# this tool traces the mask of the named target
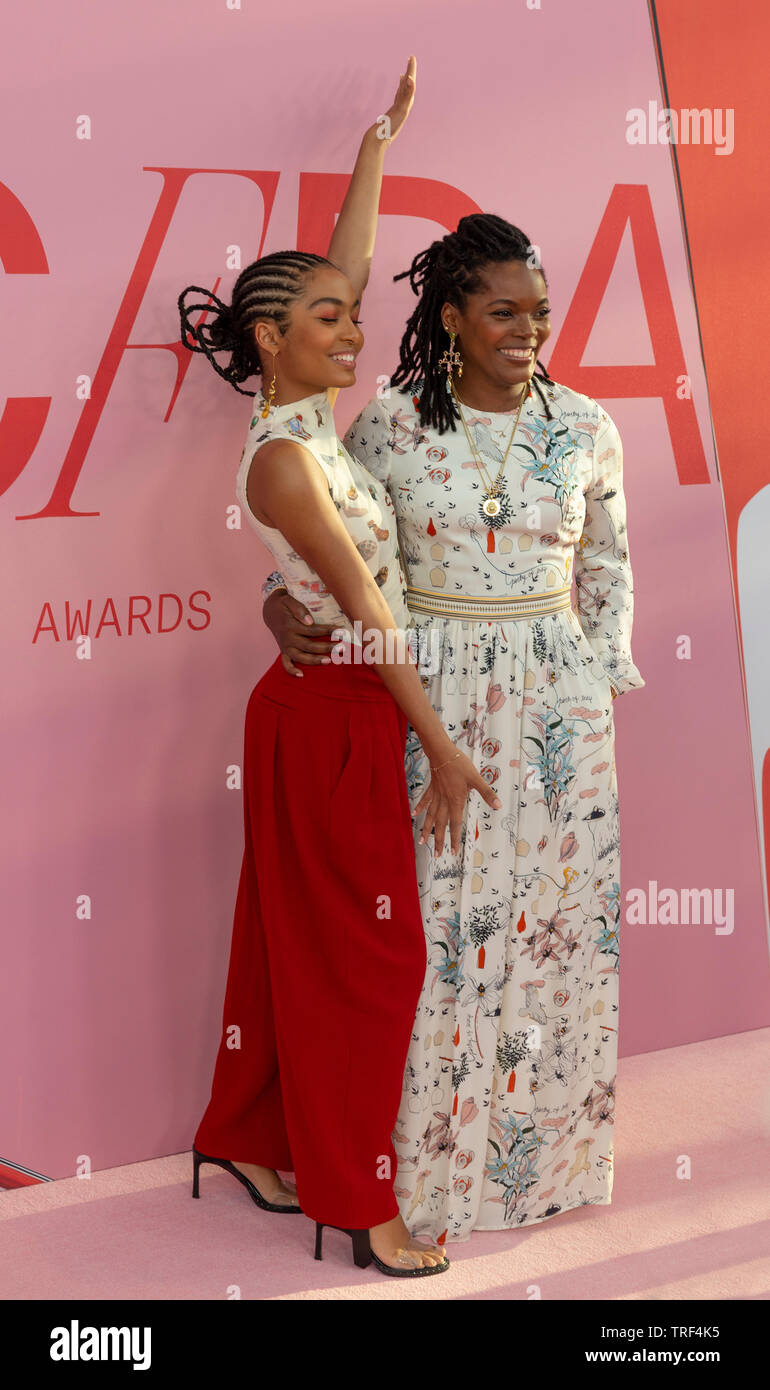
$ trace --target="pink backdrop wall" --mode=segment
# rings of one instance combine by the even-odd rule
[[[547,360],[556,376],[602,400],[624,437],[630,547],[637,599],[634,656],[648,684],[616,702],[624,897],[636,888],[734,890],[734,926],[622,924],[621,1056],[767,1025],[767,949],[750,754],[721,495],[669,153],[665,145],[628,145],[625,112],[660,97],[648,12],[641,0],[550,0],[541,11],[507,0],[367,6],[291,3],[270,7],[184,0],[105,6],[50,0],[16,12],[0,101],[7,140],[3,180],[4,393],[38,400],[8,408],[2,421],[4,884],[0,1156],[52,1177],[70,1175],[82,1154],[97,1168],[186,1149],[209,1094],[242,846],[242,794],[227,772],[241,763],[245,702],[275,650],[260,620],[259,584],[272,564],[247,526],[239,526],[233,486],[250,407],[200,359],[178,352],[177,293],[190,282],[228,292],[241,264],[298,241],[301,173],[349,174],[363,130],[389,103],[410,51],[418,55],[418,97],[407,127],[388,154],[379,241],[362,315],[367,342],[355,387],[337,401],[339,434],[391,370],[412,293],[391,278],[445,228],[431,218],[440,204],[419,180],[440,180],[477,207],[510,218],[540,247],[555,307]],[[661,395],[632,372],[592,377],[557,369],[586,314],[580,280],[617,185],[647,190],[695,409],[696,432],[673,425]],[[662,302],[659,282],[645,304],[629,227],[582,355],[582,367],[643,367],[662,360],[649,312]],[[67,638],[68,614],[90,604],[90,646]],[[306,246],[323,222],[315,189],[299,234]],[[160,194],[179,188],[167,226]],[[691,659],[676,658],[680,636],[690,637]],[[76,138],[81,117],[91,118],[90,139]],[[261,188],[275,190],[267,225]],[[82,377],[91,378],[91,401],[77,394]]]

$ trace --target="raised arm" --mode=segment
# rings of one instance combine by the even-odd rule
[[[328,258],[348,276],[360,300],[368,281],[375,241],[385,151],[402,129],[413,104],[416,85],[416,58],[412,55],[400,79],[394,101],[388,110],[365,132],[344,201],[327,252]],[[319,664],[331,649],[331,641],[317,642],[317,635],[334,632],[333,625],[317,625],[299,601],[288,597],[280,572],[273,571],[262,587],[263,617],[281,647],[284,667],[294,675],[302,675],[293,662],[300,656],[305,664]],[[313,641],[304,640],[297,628],[298,623],[314,627]],[[285,634],[287,621],[291,621],[293,645],[287,650]],[[327,393],[331,405],[335,403],[339,388],[329,388]],[[380,477],[377,471],[367,460],[367,466]]]
[[[346,274],[360,298],[368,282],[375,241],[385,151],[403,127],[413,103],[416,83],[416,58],[410,55],[406,71],[401,76],[393,104],[364,134],[346,195],[331,238],[327,253],[328,258]]]
[[[327,251],[327,258],[348,276],[360,300],[368,282],[375,243],[385,150],[396,137],[405,122],[413,103],[416,83],[416,58],[410,55],[406,71],[401,76],[393,104],[364,134],[349,185]],[[328,394],[331,405],[336,401],[338,388],[329,388]]]

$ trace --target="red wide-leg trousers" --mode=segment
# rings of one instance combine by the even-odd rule
[[[301,1208],[314,1220],[350,1228],[369,1228],[397,1216],[395,1151],[392,1143],[411,1033],[426,967],[426,946],[418,895],[411,820],[404,768],[406,718],[371,665],[304,665],[302,679],[288,674],[278,658],[253,689],[246,710],[243,773],[245,847],[237,895],[221,1035],[210,1101],[195,1136],[194,1146],[204,1154],[294,1172]]]

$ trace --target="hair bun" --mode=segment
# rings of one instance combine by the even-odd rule
[[[178,296],[182,340],[188,348],[194,351],[204,352],[208,355],[219,350],[233,351],[239,344],[232,308],[210,291],[198,286],[190,286]],[[186,297],[201,293],[203,300],[196,302]],[[206,315],[201,321],[193,322],[193,314]]]
[[[232,307],[218,301],[214,307],[214,316],[201,325],[201,329],[206,330],[208,334],[208,340],[213,350],[234,350],[237,345],[237,337]]]

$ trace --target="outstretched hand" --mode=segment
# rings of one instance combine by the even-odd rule
[[[381,136],[388,144],[395,138],[404,124],[411,109],[414,99],[416,84],[416,59],[412,54],[408,61],[407,68],[400,78],[396,94],[392,105],[384,115],[388,123],[384,132]],[[381,120],[378,124],[378,135]]]

